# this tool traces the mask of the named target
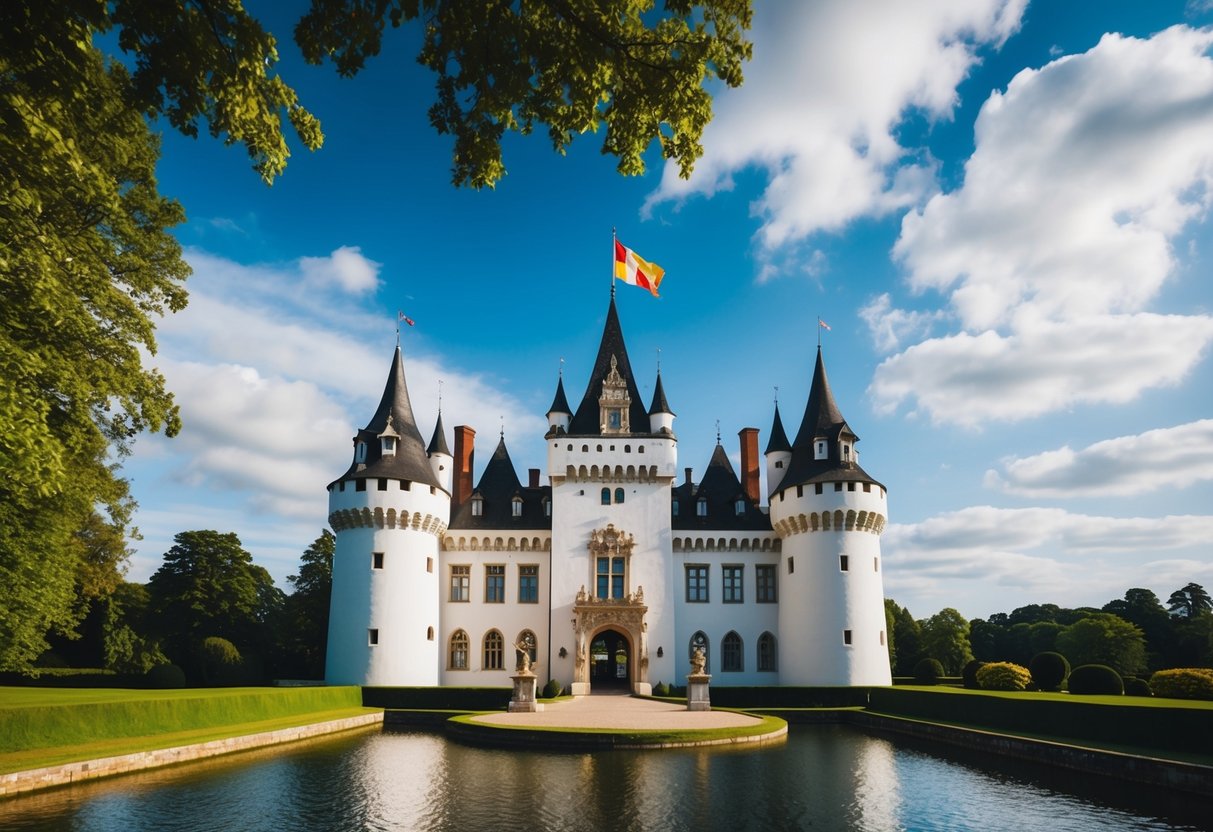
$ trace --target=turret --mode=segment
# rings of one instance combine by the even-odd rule
[[[572,412],[568,403],[563,386],[562,374],[558,379],[558,385],[553,402],[547,413],[549,428],[549,435],[557,435],[561,433],[567,433],[572,417]]]
[[[650,429],[653,434],[664,434],[673,435],[673,422],[675,415],[671,409],[666,398],[661,375],[659,370],[657,375],[652,402],[648,412]]]
[[[453,478],[453,459],[446,441],[441,411],[439,412],[432,437],[426,451],[433,471],[441,488],[449,493],[452,489]]]
[[[786,471],[792,455],[792,447],[787,438],[776,402],[773,422],[768,443],[764,453],[767,471],[768,494],[773,494],[777,491]]]

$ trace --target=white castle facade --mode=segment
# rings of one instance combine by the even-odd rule
[[[713,685],[890,685],[879,537],[887,520],[886,489],[859,467],[855,436],[834,403],[819,347],[806,410],[793,443],[787,440],[777,406],[764,457],[769,495],[765,506],[760,493],[758,430],[741,429],[741,478],[718,443],[701,480],[679,477],[674,417],[658,374],[647,410],[634,380],[613,296],[599,349],[582,401],[571,409],[560,378],[548,419],[546,473],[534,468],[522,483],[501,438],[477,482],[473,482],[474,429],[455,428],[451,454],[440,415],[427,447],[413,418],[400,350],[396,351],[382,399],[369,424],[356,435],[351,467],[329,486],[330,524],[336,533],[326,675],[328,683],[400,686],[510,686],[518,644],[529,644],[538,676],[555,679],[578,695],[609,686],[647,694],[656,683],[683,684],[693,649],[703,647]]]

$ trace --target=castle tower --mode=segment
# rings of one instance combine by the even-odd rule
[[[778,404],[776,402],[773,422],[767,446],[764,455],[766,460],[768,492],[773,494],[779,486],[785,474],[792,455],[792,447],[788,440],[779,412]]]
[[[329,485],[329,522],[336,534],[325,680],[330,684],[390,685],[437,685],[439,680],[439,602],[438,543],[450,517],[450,493],[437,476],[418,429],[409,400],[401,352],[397,346],[380,403],[368,424],[355,435],[353,460],[345,473]]]
[[[776,478],[770,494],[770,520],[782,542],[782,561],[779,578],[780,683],[784,685],[891,685],[883,600],[882,565],[879,537],[887,521],[886,489],[860,468],[854,446],[858,439],[842,416],[828,383],[819,346],[809,399],[782,478]],[[778,448],[768,447],[768,462],[778,458]]]
[[[618,679],[635,692],[648,692],[657,680],[675,680],[674,649],[676,584],[671,561],[670,499],[677,463],[676,440],[672,432],[673,415],[662,391],[652,418],[645,408],[631,368],[613,295],[596,359],[580,404],[563,432],[553,420],[557,405],[549,412],[548,472],[552,490],[552,638],[554,646],[567,648],[552,659],[552,677],[572,680],[574,694],[588,693],[593,684],[614,682],[602,677],[589,651],[595,640],[602,639],[623,658],[626,676]]]
[[[430,442],[426,449],[426,453],[429,458],[432,470],[441,488],[449,493],[452,491],[454,459],[446,442],[441,410],[439,412],[433,434]]]

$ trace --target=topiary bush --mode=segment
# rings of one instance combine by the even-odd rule
[[[1020,665],[1008,662],[995,662],[986,664],[977,671],[976,679],[981,689],[988,690],[1011,691],[1021,691],[1026,689],[1032,680],[1032,676],[1028,669]]]
[[[1125,695],[1134,696],[1153,696],[1153,692],[1150,685],[1146,680],[1135,677],[1127,677],[1124,679],[1125,691]]]
[[[1036,654],[1029,662],[1028,668],[1030,672],[1032,681],[1040,691],[1058,691],[1069,675],[1071,670],[1068,660],[1060,653],[1048,651]]]
[[[173,689],[186,687],[186,677],[184,671],[178,666],[174,664],[161,664],[150,669],[145,676],[148,687],[158,689]]]
[[[201,648],[207,683],[215,685],[232,684],[242,679],[242,657],[238,648],[230,641],[224,638],[211,636],[203,640]]]
[[[979,689],[980,686],[977,680],[977,671],[987,663],[974,659],[966,664],[962,670],[962,676],[963,686],[967,689]]]
[[[666,683],[659,681],[653,688],[653,695],[660,697],[669,697],[669,687]]]
[[[560,696],[562,692],[562,685],[554,679],[550,679],[545,685],[542,692],[544,697],[550,699]]]
[[[1107,665],[1087,664],[1073,669],[1069,676],[1068,685],[1070,694],[1095,695],[1122,695],[1124,691],[1123,680],[1117,671]]]
[[[922,685],[937,685],[939,680],[944,674],[944,669],[941,663],[937,660],[933,658],[924,658],[917,663],[914,668],[914,678],[916,683]]]
[[[1155,695],[1160,697],[1205,700],[1213,700],[1213,669],[1205,668],[1175,668],[1155,672],[1148,683]]]

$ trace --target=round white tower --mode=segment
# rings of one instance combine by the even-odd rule
[[[438,479],[416,425],[408,395],[401,352],[397,347],[383,395],[371,420],[354,438],[354,459],[348,470],[329,486],[329,521],[336,534],[325,680],[330,684],[389,685],[436,685],[439,681],[439,600],[438,543],[450,517],[450,488]]]
[[[787,470],[792,454],[792,449],[785,432],[776,402],[771,434],[764,455],[766,461],[768,492],[773,494],[779,487]]]
[[[452,493],[453,471],[453,457],[446,442],[441,410],[439,412],[433,434],[426,451],[429,458],[431,467],[440,487],[448,493]]]
[[[879,536],[887,521],[886,489],[858,466],[853,445],[858,439],[842,417],[829,388],[819,346],[812,386],[805,415],[789,455],[785,472],[770,493],[770,516],[773,527],[782,540],[779,611],[781,685],[891,685],[885,616]]]

